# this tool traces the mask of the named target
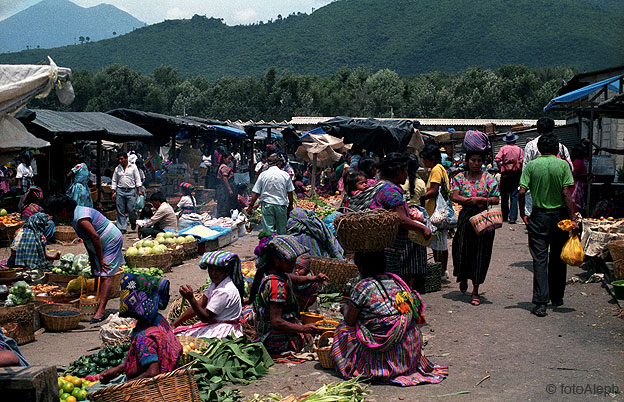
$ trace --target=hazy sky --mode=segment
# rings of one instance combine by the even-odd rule
[[[102,3],[108,3],[131,14],[138,19],[149,24],[160,22],[166,19],[174,19],[189,18],[196,14],[211,17],[223,18],[228,25],[244,24],[274,18],[279,14],[286,16],[293,12],[304,12],[310,14],[313,8],[318,8],[331,2],[331,0],[70,0],[83,7],[90,7]],[[42,0],[0,0],[0,20],[4,19],[41,1]]]

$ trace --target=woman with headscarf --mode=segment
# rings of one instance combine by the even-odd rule
[[[182,345],[174,334],[167,320],[157,311],[166,309],[169,301],[169,280],[147,275],[126,273],[122,279],[119,311],[121,317],[128,317],[137,319],[136,325],[131,334],[131,345],[125,360],[119,366],[105,370],[100,375],[102,383],[106,384],[112,379],[124,374],[127,380],[133,380],[143,378],[148,378],[175,370],[178,366],[178,361],[182,353]]]
[[[122,251],[123,243],[123,235],[117,227],[98,211],[92,208],[81,206],[77,206],[74,200],[66,196],[53,196],[47,199],[47,209],[53,214],[66,221],[70,221],[79,238],[81,238],[89,256],[92,274],[100,278],[100,304],[90,323],[97,323],[103,321],[106,317],[106,307],[113,277],[125,262]]]
[[[67,191],[66,195],[75,200],[78,206],[82,206],[92,208],[93,204],[90,191],[88,186],[88,182],[90,174],[89,170],[82,157],[78,155],[76,159],[77,164],[67,173],[67,177],[73,176],[72,182]]]
[[[253,305],[253,319],[258,333],[254,341],[262,342],[271,355],[278,355],[285,352],[294,351],[298,352],[303,348],[306,334],[311,334],[319,331],[315,324],[301,324],[299,310],[293,289],[293,284],[298,285],[308,283],[311,277],[302,277],[291,275],[298,257],[308,251],[293,237],[289,236],[263,237],[254,252],[258,257],[256,261],[257,271],[250,292],[250,301]],[[322,275],[317,278],[322,281],[327,277]]]
[[[190,285],[183,285],[179,290],[181,296],[191,305],[173,324],[176,334],[195,337],[214,338],[223,338],[233,334],[237,337],[244,336],[241,323],[242,298],[244,294],[244,281],[241,269],[241,263],[237,254],[224,251],[205,252],[199,263],[200,268],[208,271],[211,283],[199,301],[196,300]],[[198,317],[201,321],[191,326],[180,326],[192,317]]]
[[[304,247],[308,248],[310,256],[318,256],[344,259],[344,251],[332,232],[322,220],[312,211],[299,208],[296,208],[291,211],[288,223],[288,233],[296,238]]]
[[[385,271],[386,264],[384,253],[382,251],[371,253],[356,253],[355,262],[363,279],[358,282],[343,309],[344,320],[336,329],[330,354],[337,372],[346,379],[361,376],[369,380],[394,383],[403,386],[409,386],[427,383],[440,383],[448,374],[448,368],[432,364],[422,353],[422,335],[417,325],[426,323],[423,316],[425,305],[417,292],[413,292],[410,288],[399,276]]]
[[[401,186],[406,180],[408,176],[408,156],[396,153],[391,153],[379,164],[381,175],[380,185],[377,189],[369,206],[370,210],[381,208],[398,213],[400,220],[400,227],[394,244],[386,250],[387,270],[400,276],[411,288],[415,287],[417,281],[423,278],[426,274],[427,265],[426,260],[426,248],[409,240],[408,231],[419,231],[428,239],[431,235],[430,230],[423,224],[411,218],[404,197],[404,192]]]
[[[15,340],[5,335],[0,327],[0,367],[28,366],[30,365],[21,353]]]
[[[21,231],[16,232],[11,248],[15,251],[14,260],[10,257],[8,262],[9,266],[26,267],[33,269],[38,267],[47,260],[57,259],[61,254],[47,255],[45,249],[45,241],[44,232],[48,224],[48,216],[44,213],[35,213],[25,221]]]
[[[36,213],[43,212],[45,211],[41,205],[43,201],[43,193],[42,189],[36,186],[31,186],[19,201],[19,208],[21,211],[22,219],[25,220]],[[51,242],[53,239],[56,231],[55,224],[52,219],[49,219],[44,231],[44,235],[47,242]]]
[[[230,216],[230,210],[237,207],[237,195],[235,191],[234,176],[235,164],[233,169],[230,165],[233,161],[233,158],[231,154],[228,154],[222,157],[222,160],[217,172],[217,187],[216,191],[217,205],[217,217],[223,217]]]
[[[198,221],[191,219],[187,218],[192,214],[197,214],[197,205],[195,197],[193,195],[194,188],[191,184],[183,181],[180,185],[180,189],[182,196],[179,201],[177,205],[177,211],[179,215],[178,226],[178,230],[184,229],[188,227],[192,224]]]

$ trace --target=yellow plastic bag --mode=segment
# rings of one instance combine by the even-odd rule
[[[560,256],[563,261],[567,264],[573,266],[578,266],[582,265],[584,258],[584,254],[579,237],[576,235],[571,235],[568,240],[565,244],[563,248]]]

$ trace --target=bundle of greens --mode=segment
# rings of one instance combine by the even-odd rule
[[[360,382],[360,378],[358,377],[343,382],[326,384],[314,392],[309,392],[304,394],[298,398],[292,397],[283,398],[277,394],[269,394],[262,396],[256,394],[250,402],[278,402],[282,401],[313,402],[360,402],[365,400],[366,395],[366,386]]]
[[[251,343],[244,337],[232,339],[204,338],[209,344],[200,353],[192,352],[187,353],[196,359],[189,366],[196,371],[196,379],[200,392],[201,399],[205,401],[226,402],[235,401],[240,398],[240,393],[236,390],[219,391],[226,383],[241,384],[247,384],[251,381],[255,380],[267,373],[269,368],[274,364],[272,359],[262,343]]]
[[[74,275],[91,276],[91,271],[88,254],[80,254],[76,255],[68,253],[60,257],[59,265],[55,267],[50,271],[55,274]]]
[[[24,281],[19,281],[14,284],[9,291],[5,306],[9,307],[23,305],[33,301],[35,297],[30,286]]]

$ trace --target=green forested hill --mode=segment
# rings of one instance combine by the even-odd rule
[[[119,37],[98,42],[45,50],[33,50],[0,55],[0,63],[37,63],[49,55],[60,65],[78,69],[97,70],[103,66],[118,63],[147,74],[162,65],[172,66],[183,76],[203,75],[211,79],[226,75],[263,75],[271,65],[300,74],[330,75],[342,66],[363,66],[375,70],[387,67],[404,76],[432,71],[458,71],[474,65],[495,68],[504,64],[524,64],[530,67],[565,65],[584,70],[601,68],[624,63],[624,48],[621,41],[624,36],[624,1],[594,0],[340,0],[319,9],[310,15],[292,16],[266,24],[247,26],[227,26],[217,19],[196,16],[189,20],[165,21]]]

